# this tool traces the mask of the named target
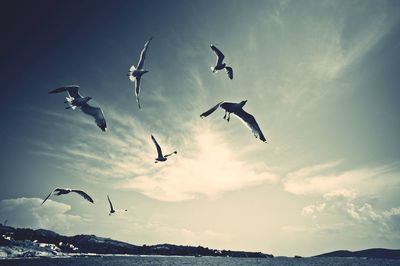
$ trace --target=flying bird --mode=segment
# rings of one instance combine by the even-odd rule
[[[137,103],[140,110],[141,108],[139,96],[140,92],[140,84],[142,75],[150,71],[143,69],[145,60],[146,53],[149,44],[152,39],[152,36],[145,44],[143,49],[142,49],[139,61],[136,68],[133,64],[131,67],[130,66],[128,77],[129,75],[129,79],[133,82],[135,82],[135,92]]]
[[[200,116],[201,118],[206,117],[215,111],[219,107],[220,107],[225,110],[225,114],[222,119],[226,119],[229,123],[230,118],[230,114],[232,113],[238,117],[247,127],[251,129],[255,137],[260,139],[261,141],[266,142],[266,140],[261,130],[254,117],[250,114],[243,110],[243,106],[246,104],[247,100],[244,100],[239,103],[235,103],[227,102],[222,101],[207,111],[201,114]]]
[[[92,203],[94,203],[93,199],[86,193],[84,191],[75,189],[61,188],[56,188],[44,199],[41,205],[43,205],[46,201],[52,195],[58,196],[66,194],[69,194],[70,192],[74,192],[78,194],[88,201]]]
[[[69,105],[65,108],[74,110],[78,107],[84,113],[93,117],[97,125],[102,131],[106,131],[107,127],[105,118],[102,109],[98,107],[94,107],[88,104],[88,101],[92,99],[91,97],[82,97],[79,92],[79,85],[70,85],[62,87],[49,91],[49,94],[65,92],[65,90],[68,94],[64,103],[66,103]]]
[[[216,65],[213,67],[211,67],[212,72],[214,73],[220,70],[225,69],[229,78],[232,80],[233,78],[233,71],[232,67],[229,66],[224,63],[223,62],[223,61],[225,57],[223,53],[215,46],[214,45],[210,45],[211,49],[213,50],[217,57]]]
[[[110,211],[109,214],[111,217],[111,214],[115,213],[117,211],[123,211],[121,210],[116,210],[114,209],[111,201],[108,195],[107,196],[110,207]],[[127,209],[123,210],[126,211],[127,211]]]
[[[174,154],[177,154],[177,151],[175,151],[169,154],[163,155],[160,145],[157,142],[155,138],[151,134],[151,138],[153,142],[156,147],[157,151],[157,158],[155,158],[155,163],[160,162],[166,161],[168,157]]]

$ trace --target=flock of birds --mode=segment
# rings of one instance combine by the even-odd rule
[[[92,98],[88,96],[84,97],[80,94],[78,85],[69,85],[49,91],[49,94],[66,92],[68,95],[64,103],[69,105],[65,108],[74,110],[78,108],[84,113],[93,117],[98,127],[105,132],[107,128],[106,120],[103,112],[101,108],[92,106],[88,103]],[[253,132],[254,136],[264,142],[267,142],[255,118],[250,114],[243,110],[244,105],[247,103],[247,99],[238,103],[235,103],[222,101],[200,115],[201,118],[207,117],[220,107],[225,111],[223,118],[229,122],[231,113],[235,115]],[[150,38],[145,44],[141,52],[137,66],[132,65],[129,70],[128,77],[134,84],[134,90],[139,110],[141,108],[140,97],[141,86],[140,86],[142,75],[150,71],[144,69],[145,58],[147,50],[152,38]],[[210,47],[217,57],[216,65],[210,69],[215,73],[221,70],[225,69],[229,79],[233,80],[233,69],[224,62],[225,56],[216,46],[212,45]],[[56,188],[43,200],[42,205],[53,195],[58,196],[68,194],[72,192],[78,194],[88,201],[94,204],[94,200],[85,192],[78,189],[60,188]],[[177,154],[177,151],[164,155],[160,146],[152,134],[151,138],[157,150],[157,158],[155,158],[155,163],[161,162],[165,162],[169,156]],[[110,209],[109,216],[118,211],[128,211],[126,210],[115,210],[109,196],[107,195]]]

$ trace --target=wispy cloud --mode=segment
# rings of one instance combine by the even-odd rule
[[[167,164],[152,175],[146,175],[140,176],[128,182],[121,184],[121,188],[132,188],[140,191],[147,196],[161,200],[172,201],[180,201],[194,198],[199,195],[205,195],[209,197],[214,197],[223,192],[237,190],[247,186],[256,185],[265,182],[273,182],[277,180],[277,176],[268,170],[265,164],[261,163],[251,163],[241,160],[239,156],[232,151],[219,135],[206,128],[198,128],[194,134],[191,154],[182,154],[175,158],[169,159],[174,163]]]
[[[270,93],[284,106],[285,110],[300,115],[316,105],[322,98],[342,90],[343,84],[340,79],[350,67],[357,67],[357,63],[363,60],[372,50],[393,28],[399,20],[398,15],[388,11],[388,5],[384,4],[377,8],[375,3],[365,1],[355,17],[351,1],[337,5],[326,2],[315,3],[312,7],[297,1],[286,1],[269,7],[263,16],[259,16],[258,22],[249,35],[247,47],[257,55],[250,65],[263,65],[262,60],[269,63],[264,69],[264,73],[253,78],[265,87],[273,88]],[[367,11],[374,10],[373,15]]]
[[[62,159],[62,164],[67,168],[74,172],[78,177],[90,179],[94,181],[132,177],[146,167],[134,167],[142,163],[146,163],[146,157],[150,158],[150,149],[148,145],[149,140],[144,138],[149,137],[150,133],[143,127],[139,121],[127,115],[121,114],[117,114],[112,111],[109,112],[107,118],[112,127],[105,133],[100,132],[94,123],[91,124],[86,127],[81,124],[81,120],[77,116],[82,115],[78,110],[74,115],[77,119],[67,127],[64,123],[64,135],[71,131],[70,139],[61,141],[57,138],[45,141],[37,140],[32,141],[35,148],[33,152],[58,159]],[[58,120],[65,121],[71,120],[71,114],[60,115],[56,114]],[[54,118],[54,113],[46,113],[45,115]]]
[[[340,161],[306,167],[293,172],[288,173],[282,180],[284,189],[289,192],[298,195],[323,194],[344,189],[351,190],[355,190],[359,193],[365,194],[372,193],[376,193],[382,190],[389,182],[393,184],[397,183],[395,176],[397,175],[398,171],[395,167],[388,165],[381,167],[368,167],[348,170],[344,170],[341,168]]]
[[[171,157],[165,164],[154,165],[156,150],[150,138],[150,132],[140,122],[131,116],[109,112],[108,118],[113,127],[105,134],[95,131],[88,133],[87,128],[73,127],[74,137],[67,142],[34,142],[38,154],[52,157],[56,159],[62,159],[63,166],[73,172],[75,176],[98,182],[113,180],[114,188],[135,190],[149,197],[165,201],[180,201],[192,199],[201,195],[209,197],[215,197],[224,192],[238,190],[244,187],[256,185],[265,182],[273,182],[277,180],[277,176],[269,170],[264,163],[247,161],[241,158],[240,154],[229,146],[222,135],[208,128],[207,124],[192,121],[189,125],[181,123],[187,133],[177,142],[173,143],[163,135],[155,134],[165,153],[177,149],[179,155]]]

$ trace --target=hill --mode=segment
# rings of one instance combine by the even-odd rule
[[[144,245],[140,246],[118,241],[108,238],[98,237],[94,235],[86,235],[64,236],[49,230],[39,229],[36,230],[23,228],[16,228],[0,225],[0,247],[3,247],[3,251],[0,250],[0,257],[14,256],[12,254],[19,256],[35,256],[36,253],[40,256],[45,256],[80,253],[109,254],[151,255],[167,255],[190,256],[252,257],[272,258],[273,255],[256,252],[237,251],[210,249],[206,247],[198,246],[188,246],[167,244],[153,245],[148,246]]]
[[[369,249],[357,251],[340,250],[322,254],[315,256],[316,257],[355,257],[374,258],[395,259],[400,259],[400,250],[398,249],[390,249],[376,248],[372,248],[374,249]]]

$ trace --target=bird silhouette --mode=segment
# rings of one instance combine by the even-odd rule
[[[220,70],[225,69],[229,78],[232,80],[233,78],[233,71],[232,67],[229,66],[224,63],[223,62],[225,57],[223,53],[215,46],[214,45],[210,45],[210,46],[212,50],[216,54],[217,58],[216,65],[213,67],[211,67],[212,72],[214,73],[219,71]]]
[[[89,97],[84,97],[80,95],[79,90],[80,87],[77,85],[71,85],[62,87],[49,91],[49,94],[59,93],[63,92],[67,92],[68,96],[65,102],[69,105],[65,108],[74,110],[78,108],[84,113],[93,117],[97,125],[102,131],[106,131],[107,127],[106,121],[102,109],[98,107],[93,107],[87,103],[93,98]]]
[[[225,101],[220,102],[210,109],[199,116],[202,118],[206,117],[209,115],[219,108],[219,107],[225,110],[225,114],[223,118],[227,120],[229,122],[230,118],[230,114],[232,113],[238,117],[247,127],[251,129],[255,137],[260,139],[261,141],[266,142],[266,140],[259,126],[254,117],[250,114],[243,110],[243,106],[246,104],[247,100],[244,100],[239,103],[223,102]]]

